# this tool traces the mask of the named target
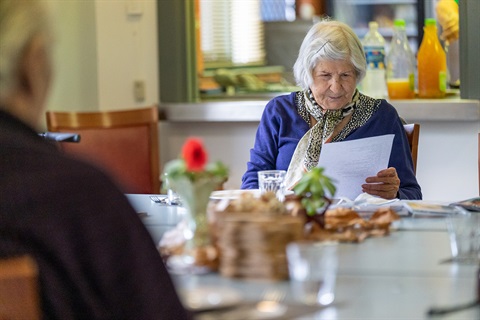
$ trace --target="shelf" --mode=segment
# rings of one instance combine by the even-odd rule
[[[391,28],[379,28],[378,30],[380,34],[384,37],[392,37],[393,35],[393,29]],[[368,28],[354,28],[355,33],[361,38],[368,32]],[[416,28],[407,28],[406,31],[407,37],[417,37],[417,32]]]
[[[415,4],[418,2],[415,0],[366,0],[344,0],[341,5],[356,5],[354,6],[361,5],[377,5],[388,4],[392,5],[393,4]]]
[[[232,97],[231,99],[206,101],[197,103],[160,103],[160,111],[164,116],[161,120],[171,122],[259,122],[264,108],[268,101],[275,96],[280,95],[279,93],[272,93],[270,94],[245,96],[242,100]],[[480,100],[461,99],[457,96],[442,99],[427,99],[395,100],[389,101],[404,119],[411,121],[451,121],[471,122],[480,120]]]

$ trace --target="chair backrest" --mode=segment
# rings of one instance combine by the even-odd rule
[[[21,257],[7,258],[0,259],[0,319],[14,320],[15,319],[29,319],[34,320],[41,319],[41,313],[38,280],[38,272],[36,263],[30,256],[22,256]]]
[[[418,124],[404,124],[405,131],[407,135],[408,140],[412,157],[414,170],[414,173],[416,173],[417,160],[418,150],[419,137],[420,129],[420,125]]]
[[[124,193],[145,193],[156,194],[160,193],[159,166],[158,117],[158,109],[156,105],[148,108],[116,111],[82,112],[58,112],[50,111],[46,113],[48,131],[55,132],[72,132],[80,134],[80,143],[60,143],[60,148],[66,152],[82,159],[90,162],[99,167],[115,179]]]

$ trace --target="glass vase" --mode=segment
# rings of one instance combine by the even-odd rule
[[[182,274],[197,274],[206,273],[216,269],[218,265],[218,253],[211,241],[207,209],[211,194],[218,186],[222,182],[214,178],[203,178],[193,181],[185,177],[181,177],[174,179],[169,178],[171,186],[179,196],[182,204],[186,210],[185,218],[187,226],[183,233],[185,240],[184,248],[181,254],[170,257],[167,263],[171,272]]]

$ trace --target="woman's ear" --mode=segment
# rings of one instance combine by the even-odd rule
[[[21,89],[25,91],[26,94],[31,95],[35,98],[45,93],[48,89],[50,82],[51,72],[50,68],[51,68],[49,56],[47,51],[45,38],[41,36],[35,36],[27,47],[26,47],[20,63],[19,77]]]
[[[21,107],[28,109],[29,113],[28,119],[31,124],[36,125],[40,119],[44,109],[50,86],[52,71],[50,57],[45,37],[41,36],[35,36],[26,47],[19,63],[18,78],[18,97],[21,101]]]

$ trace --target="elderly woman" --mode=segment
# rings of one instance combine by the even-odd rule
[[[288,188],[292,188],[304,172],[309,170],[318,164],[323,144],[390,134],[395,134],[388,167],[378,172],[376,176],[365,177],[365,183],[361,186],[363,192],[387,199],[422,199],[421,190],[414,173],[410,149],[401,119],[392,105],[386,101],[365,96],[356,89],[357,84],[364,78],[366,66],[366,60],[361,42],[350,27],[343,23],[331,20],[326,20],[317,23],[310,29],[302,43],[297,60],[294,66],[294,75],[298,85],[303,90],[274,98],[266,106],[257,131],[255,143],[247,166],[247,170],[242,179],[242,189],[251,189],[258,188],[257,172],[263,170],[280,169],[287,170],[286,183]]]

